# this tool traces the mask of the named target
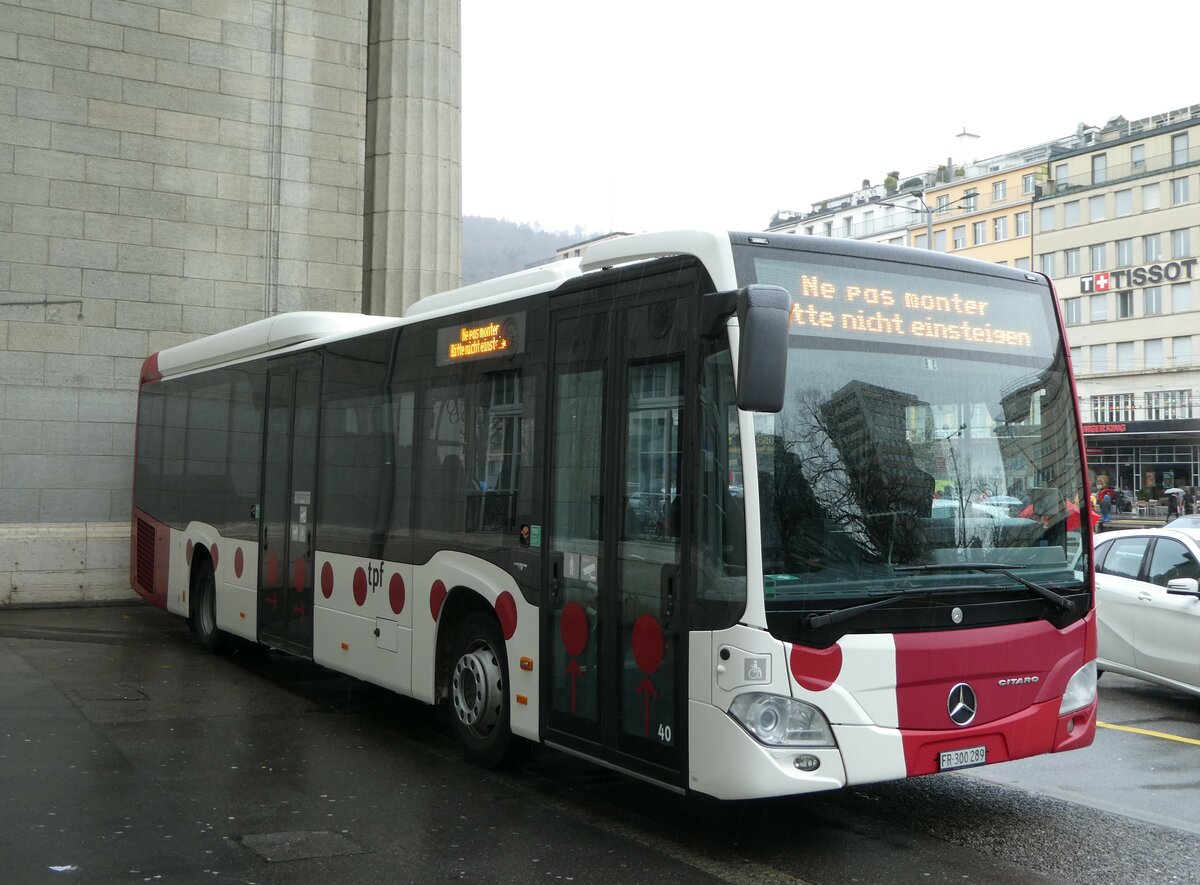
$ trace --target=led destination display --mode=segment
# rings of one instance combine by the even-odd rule
[[[510,356],[523,350],[525,316],[523,312],[502,317],[438,329],[438,344],[437,365],[441,366],[483,359]]]
[[[817,266],[762,258],[755,261],[758,282],[784,286],[792,294],[791,334],[894,342],[922,346],[980,348],[1016,354],[1029,353],[1045,346],[1046,314],[1051,298],[1047,287],[1012,280],[970,276],[899,275],[885,270],[875,274],[868,269]]]

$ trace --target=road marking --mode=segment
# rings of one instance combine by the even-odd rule
[[[1115,725],[1097,721],[1097,727],[1134,733],[1193,745],[1200,746],[1200,740],[1188,738],[1161,732],[1128,726]]]

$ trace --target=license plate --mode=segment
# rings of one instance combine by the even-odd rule
[[[977,766],[986,764],[986,745],[941,752],[939,758],[939,770],[945,771]]]

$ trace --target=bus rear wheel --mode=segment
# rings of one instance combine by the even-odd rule
[[[227,635],[217,627],[215,612],[215,576],[211,563],[206,561],[199,565],[193,576],[192,585],[192,603],[193,607],[192,626],[199,643],[204,649],[213,652],[222,651],[226,645]]]
[[[506,648],[496,619],[479,611],[468,616],[458,628],[452,648],[449,698],[452,714],[451,721],[456,736],[469,760],[487,767],[495,767],[509,758],[514,742],[510,726]]]

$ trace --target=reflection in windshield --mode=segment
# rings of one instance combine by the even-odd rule
[[[959,562],[1003,563],[1030,570],[1025,576],[1042,582],[1079,579],[1081,469],[1071,390],[1062,347],[1048,343],[1021,353],[989,353],[976,347],[915,347],[904,341],[822,336],[793,328],[789,351],[787,395],[782,413],[755,415],[765,573],[772,598],[782,600],[815,594],[844,596],[886,591],[901,581],[925,586],[952,579],[938,575],[898,577],[898,567]],[[1028,287],[1026,308],[1053,322],[1043,291]]]

